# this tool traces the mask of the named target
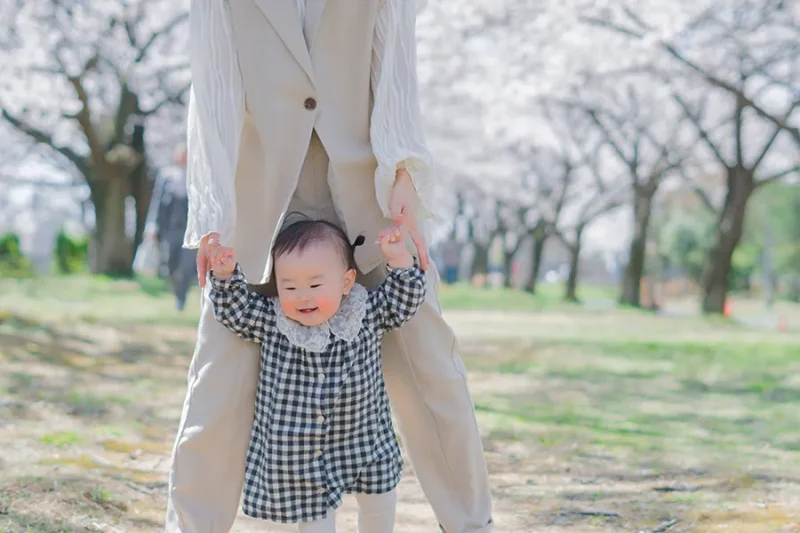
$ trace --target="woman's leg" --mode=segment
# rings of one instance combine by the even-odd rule
[[[316,220],[324,220],[341,225],[335,210],[331,193],[327,180],[329,165],[329,158],[316,133],[313,131],[309,146],[308,153],[295,190],[288,208],[288,214],[298,213]],[[296,220],[287,217],[283,224],[291,223]]]
[[[208,285],[202,296],[203,305],[196,348],[189,372],[188,390],[173,453],[169,485],[166,533],[227,533],[231,529],[239,506],[244,478],[245,460],[251,433],[260,362],[258,345],[241,340],[215,321],[207,296]],[[257,134],[243,134],[243,143],[248,144],[241,152],[255,160],[242,165],[237,176],[237,232],[235,245],[237,254],[248,275],[254,278],[262,273],[254,265],[263,265],[265,258],[259,256],[265,237],[271,234],[271,229],[262,222],[260,204],[269,193],[270,184],[265,179],[258,159],[261,153]],[[315,134],[310,143],[293,201],[293,208],[315,218],[328,217],[335,212],[325,186],[328,169],[328,158]]]
[[[300,522],[298,529],[298,533],[335,533],[336,528],[335,525],[335,514],[332,509],[325,518],[311,522]]]
[[[244,477],[245,459],[252,425],[259,368],[259,352],[257,344],[244,342],[215,321],[206,291],[202,292],[203,306],[198,333],[198,340],[189,372],[188,390],[173,453],[169,480],[168,507],[166,533],[224,533],[230,530],[235,518],[240,499]]]
[[[389,492],[381,494],[357,494],[356,497],[359,507],[358,524],[358,533],[392,533],[394,529],[396,510],[396,489]]]
[[[480,436],[468,387],[466,371],[461,360],[455,335],[442,316],[437,297],[439,280],[435,265],[431,264],[427,274],[428,289],[425,301],[415,316],[400,329],[386,335],[382,349],[382,358],[387,389],[405,448],[416,476],[445,533],[490,533],[492,529],[492,501],[486,464]],[[384,269],[379,267],[363,278],[366,286],[374,286],[384,278]]]

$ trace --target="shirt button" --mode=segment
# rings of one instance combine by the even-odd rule
[[[314,456],[317,457],[321,457],[323,453],[322,450],[318,449],[314,452]]]
[[[324,373],[320,373],[318,376],[318,380],[320,381],[324,381],[325,377],[325,375]]]
[[[320,494],[324,494],[326,493],[326,489],[321,487],[322,488],[319,488],[317,492]]]
[[[316,100],[313,98],[309,97],[304,101],[304,105],[305,109],[309,110],[313,110],[316,108],[317,104]]]
[[[321,415],[316,418],[318,419],[316,419],[319,424],[323,424],[325,421],[325,420],[324,416],[321,416]]]

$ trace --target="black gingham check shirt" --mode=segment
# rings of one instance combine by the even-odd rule
[[[232,278],[226,281],[211,276],[210,298],[216,319],[243,339],[261,344],[261,367],[252,432],[246,463],[243,510],[248,516],[286,523],[323,519],[331,509],[341,506],[343,493],[379,494],[393,490],[400,481],[403,463],[392,425],[390,408],[382,373],[381,342],[385,332],[399,327],[412,317],[424,300],[426,287],[424,274],[416,263],[410,269],[388,269],[387,279],[374,291],[368,292],[358,284],[329,323],[326,345],[317,351],[297,346],[289,340],[292,332],[304,327],[293,321],[289,329],[278,301],[248,290],[245,278],[238,265]]]

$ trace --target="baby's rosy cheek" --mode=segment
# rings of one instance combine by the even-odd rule
[[[284,314],[288,315],[292,315],[294,312],[294,308],[291,298],[281,297],[279,301]]]
[[[326,314],[330,313],[331,315],[335,312],[337,305],[335,301],[329,298],[321,298],[317,300],[317,305],[322,312]]]

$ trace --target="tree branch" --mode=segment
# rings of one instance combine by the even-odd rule
[[[744,114],[744,106],[740,98],[737,95],[735,110],[733,120],[734,118],[734,131],[735,153],[736,164],[739,166],[744,166],[743,144]]]
[[[712,140],[707,132],[700,123],[700,119],[692,113],[686,103],[680,96],[674,93],[673,97],[676,102],[681,106],[687,118],[689,118],[696,128],[701,138],[707,145],[718,160],[726,168],[730,166]]]
[[[555,236],[560,240],[565,247],[569,250],[574,253],[576,249],[575,244],[570,241],[559,228],[553,227],[552,231]]]
[[[688,176],[685,169],[681,166],[680,171],[680,175],[686,183],[697,195],[707,210],[714,214],[718,214],[718,210],[714,205],[707,193]]]
[[[3,118],[16,129],[28,136],[36,142],[46,145],[60,154],[72,163],[82,175],[89,177],[89,168],[88,161],[70,148],[56,145],[51,135],[44,132],[24,122],[11,114],[6,109],[2,109],[2,114]]]
[[[580,220],[579,224],[586,225],[592,222],[601,216],[606,214],[623,205],[624,203],[622,199],[611,196],[607,198],[604,202],[600,201],[599,206],[592,210],[587,211],[578,219]],[[602,200],[598,196],[597,201]]]
[[[800,173],[800,165],[796,165],[796,166],[789,168],[762,179],[758,180],[755,185],[757,187],[771,183],[779,180],[788,175],[795,173]]]
[[[618,25],[608,20],[603,19],[591,16],[580,16],[578,19],[583,22],[593,25],[603,27],[614,31],[638,39],[642,39],[645,33]]]
[[[651,31],[655,28],[645,23],[633,10],[628,7],[624,6],[623,11],[628,17],[641,27],[646,30]]]
[[[770,137],[753,165],[752,169],[755,171],[759,167],[766,157],[772,146],[782,131],[781,129],[776,127],[771,137]]]
[[[774,124],[781,129],[788,131],[798,145],[800,145],[800,128],[794,127],[789,125],[786,119],[782,120],[765,110],[754,101],[746,96],[739,88],[715,76],[684,56],[671,45],[667,43],[662,43],[662,47],[673,57],[693,71],[698,74],[711,85],[724,90],[732,94],[741,99],[744,105],[753,109],[758,115]]]
[[[587,108],[585,110],[594,124],[598,127],[608,143],[624,164],[626,164],[633,174],[635,174],[635,161],[627,157],[627,156],[616,141],[614,139],[610,131],[599,119],[595,110]]]
[[[159,30],[153,32],[145,44],[140,49],[133,63],[140,63],[145,57],[149,49],[158,38],[163,35],[168,33],[179,24],[188,19],[188,11],[176,17],[171,21],[166,24]]]
[[[149,116],[156,113],[164,106],[168,104],[175,104],[182,105],[185,103],[183,100],[185,96],[191,88],[191,82],[184,85],[178,92],[167,97],[159,102],[151,108],[147,110],[143,110],[139,113],[143,116]]]
[[[86,91],[82,84],[80,77],[69,77],[69,81],[73,87],[82,107],[75,116],[83,131],[88,143],[92,160],[97,169],[101,168],[104,162],[105,148],[103,144],[98,136],[91,119],[91,115],[89,109],[89,99]]]
[[[796,143],[800,146],[800,128],[792,126],[786,120],[782,120],[764,109],[753,100],[745,95],[741,89],[709,72],[705,69],[679,52],[675,46],[669,43],[661,42],[660,47],[679,62],[694,72],[711,85],[742,98],[744,105],[753,109],[759,116],[780,128],[789,132]],[[602,27],[641,41],[645,36],[644,32],[621,26],[610,21],[595,17],[583,16],[578,19],[594,26]],[[631,17],[635,20],[638,18]]]

